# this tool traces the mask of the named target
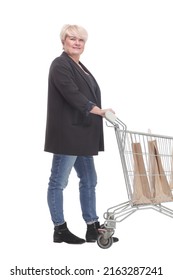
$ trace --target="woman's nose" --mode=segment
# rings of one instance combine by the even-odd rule
[[[80,40],[78,39],[76,39],[75,42],[75,44],[80,44]]]

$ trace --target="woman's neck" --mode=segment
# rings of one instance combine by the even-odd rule
[[[79,61],[80,57],[78,56],[76,56],[72,55],[72,57],[70,54],[69,56],[75,63],[79,64]]]

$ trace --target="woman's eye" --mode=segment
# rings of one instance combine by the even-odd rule
[[[85,41],[81,38],[79,39],[75,37],[70,37],[70,40],[75,41],[77,40],[81,42],[83,42]]]

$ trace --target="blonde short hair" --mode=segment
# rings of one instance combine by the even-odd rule
[[[77,25],[73,25],[67,24],[63,26],[60,33],[60,38],[62,43],[63,43],[66,37],[69,36],[76,36],[84,40],[84,42],[86,42],[88,38],[88,34],[86,30],[86,29],[81,26]]]

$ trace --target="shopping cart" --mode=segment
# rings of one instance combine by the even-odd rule
[[[105,117],[108,122],[108,125],[114,128],[122,166],[128,197],[128,201],[109,208],[104,214],[104,224],[100,227],[97,242],[98,246],[104,249],[109,248],[113,243],[113,235],[116,227],[116,223],[122,221],[137,211],[145,209],[152,209],[173,218],[173,209],[166,207],[163,203],[169,202],[173,201],[173,137],[162,136],[149,133],[143,133],[131,131],[128,131],[126,125],[111,112],[107,112]]]

